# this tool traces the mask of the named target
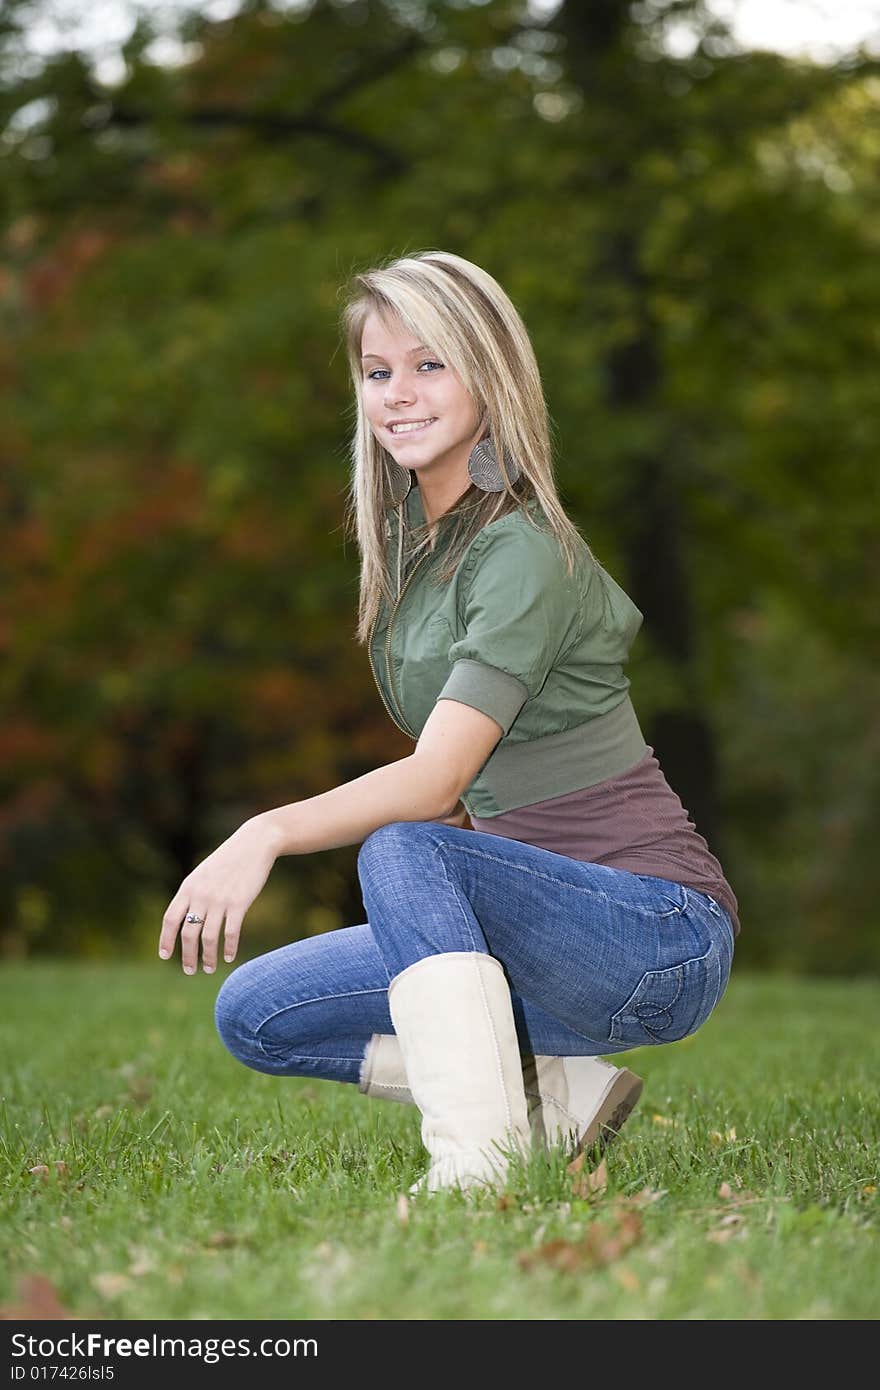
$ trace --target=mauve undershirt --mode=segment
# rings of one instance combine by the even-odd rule
[[[577,859],[671,880],[708,894],[730,913],[735,935],[740,933],[737,900],[719,863],[666,779],[650,745],[644,757],[626,772],[582,789],[507,811],[491,818],[469,817],[475,830],[515,839]]]

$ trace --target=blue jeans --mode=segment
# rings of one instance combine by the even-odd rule
[[[672,881],[571,858],[504,837],[429,821],[389,823],[370,834],[360,847],[358,871],[368,922],[298,941],[243,963],[228,976],[216,998],[215,1019],[223,1043],[236,1058],[256,1071],[357,1083],[370,1035],[394,1032],[387,1000],[389,980],[419,959],[444,952],[486,952],[500,960],[508,978],[521,1053],[540,1055],[606,1055],[631,1048],[679,1040],[696,1031],[709,1017],[728,985],[735,940],[729,914],[709,895]]]

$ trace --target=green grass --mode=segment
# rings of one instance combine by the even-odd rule
[[[3,1261],[0,1302],[22,1317],[28,1277],[43,1276],[66,1311],[79,1318],[192,1319],[874,1319],[880,1310],[878,1137],[880,1133],[880,982],[803,980],[737,975],[712,1020],[691,1040],[627,1053],[627,1062],[646,1079],[642,1100],[609,1156],[606,1194],[578,1197],[560,1155],[540,1156],[512,1184],[509,1199],[441,1194],[419,1198],[403,1221],[398,1198],[426,1166],[415,1109],[365,1098],[352,1086],[252,1073],[227,1055],[213,1029],[212,1006],[222,976],[185,978],[176,966],[47,963],[6,965],[0,1038],[2,1058]]]

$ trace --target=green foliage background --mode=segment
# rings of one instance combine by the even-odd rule
[[[145,17],[126,46],[124,80],[103,84],[77,46],[37,63],[24,55],[30,4],[6,3],[0,24],[2,186],[0,507],[0,947],[6,955],[154,953],[162,911],[185,873],[251,813],[318,793],[411,749],[385,716],[354,632],[358,555],[342,524],[352,403],[337,327],[340,289],[354,270],[406,251],[442,246],[483,264],[508,289],[532,332],[554,425],[562,501],[646,617],[629,669],[645,737],[724,867],[741,903],[740,954],[750,965],[843,975],[880,970],[880,924],[869,874],[880,779],[878,636],[880,395],[877,391],[880,73],[865,53],[826,66],[738,49],[698,3],[564,3],[540,16],[515,1],[326,0],[277,8],[262,0],[217,23],[191,5],[183,20],[186,62],[160,64]],[[245,952],[363,919],[354,848],[280,862],[245,923]],[[663,28],[685,16],[703,35],[689,58],[669,56]]]

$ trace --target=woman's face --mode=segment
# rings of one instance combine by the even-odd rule
[[[373,310],[365,321],[361,340],[364,407],[375,437],[401,466],[415,470],[431,480],[461,475],[461,480],[467,484],[467,460],[481,433],[481,421],[474,402],[453,368],[445,364],[429,344],[421,344],[395,320],[385,321]],[[394,430],[397,423],[415,425],[412,429]]]

